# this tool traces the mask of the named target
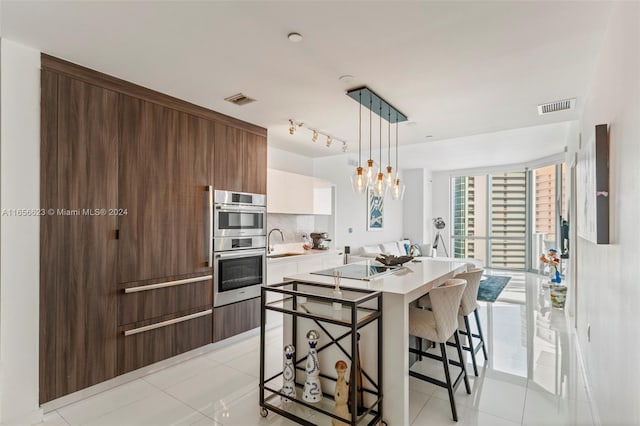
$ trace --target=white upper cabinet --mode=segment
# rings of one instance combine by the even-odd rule
[[[314,177],[272,169],[267,169],[267,213],[273,213],[296,214],[309,214],[328,215],[332,214],[332,190],[331,183]]]

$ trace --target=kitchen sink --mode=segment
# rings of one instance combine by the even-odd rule
[[[267,255],[267,258],[273,258],[271,259],[279,258],[295,256],[299,256],[305,254],[303,253],[281,253],[279,254]]]

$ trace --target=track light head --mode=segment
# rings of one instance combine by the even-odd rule
[[[317,130],[313,130],[312,141],[312,142],[316,143],[318,138],[318,134]]]

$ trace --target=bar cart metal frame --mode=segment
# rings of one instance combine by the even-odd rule
[[[260,413],[263,418],[271,411],[303,425],[316,425],[292,411],[277,405],[274,400],[279,401],[281,396],[286,397],[291,400],[288,405],[305,407],[350,425],[368,424],[366,425],[386,424],[382,419],[382,355],[383,334],[382,329],[382,292],[342,287],[342,292],[352,294],[353,298],[337,298],[330,296],[334,287],[330,285],[303,281],[290,281],[261,287],[260,368],[260,390],[259,395]],[[365,404],[365,412],[358,416],[356,409],[351,409],[351,419],[345,419],[335,415],[330,411],[305,401],[300,397],[292,398],[270,384],[284,374],[282,371],[265,379],[265,327],[267,310],[274,311],[291,316],[292,338],[296,352],[294,360],[295,372],[303,371],[308,356],[298,357],[298,317],[311,319],[331,341],[317,348],[318,353],[330,347],[337,347],[351,363],[349,383],[356,383],[356,369],[353,362],[358,359],[358,330],[377,320],[377,381],[373,379],[365,370],[361,369],[370,386],[366,387],[362,383],[362,391],[374,398],[374,403]],[[342,305],[340,318],[312,313],[307,306],[311,306],[331,310],[334,302]],[[323,323],[349,328],[347,332],[334,336]],[[350,407],[356,407],[357,388],[351,385],[349,399]],[[276,293],[282,298],[268,303],[268,293]],[[340,341],[348,337],[351,341],[351,347],[349,352]],[[336,382],[336,378],[320,372],[320,377]],[[333,394],[323,392],[324,397],[333,400]],[[295,379],[296,387],[300,391],[301,387]],[[315,287],[320,293],[312,292]]]

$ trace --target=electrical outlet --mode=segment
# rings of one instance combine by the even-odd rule
[[[590,323],[588,324],[587,325],[587,337],[589,344],[591,341],[591,327]]]
[[[348,229],[348,233],[350,234],[353,233],[353,228],[349,227]]]

